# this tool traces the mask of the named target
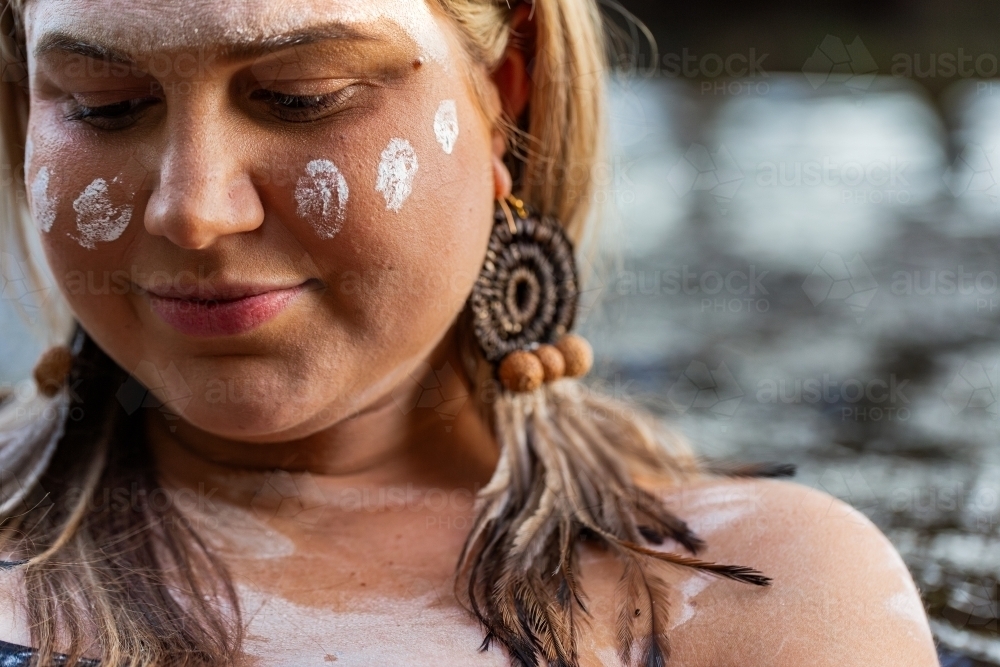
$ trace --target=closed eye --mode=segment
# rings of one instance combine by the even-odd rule
[[[265,89],[259,89],[250,94],[250,99],[266,106],[269,112],[282,120],[290,122],[309,122],[321,119],[336,111],[357,93],[359,84],[353,84],[331,93],[320,95],[296,95]]]
[[[160,97],[142,97],[129,99],[111,104],[98,106],[88,106],[72,101],[70,110],[65,114],[66,120],[85,122],[101,129],[110,130],[123,129],[133,124],[144,110],[160,102]]]

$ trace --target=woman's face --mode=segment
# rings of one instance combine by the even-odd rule
[[[54,275],[81,324],[106,352],[194,426],[218,436],[263,442],[309,435],[363,408],[388,392],[432,353],[459,314],[484,258],[495,194],[491,124],[476,102],[456,29],[421,0],[186,0],[168,3],[134,0],[30,0],[25,13],[31,92],[26,177],[34,216]]]

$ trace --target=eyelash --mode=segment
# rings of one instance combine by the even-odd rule
[[[309,122],[325,117],[327,113],[347,102],[357,91],[357,83],[328,94],[309,96],[298,96],[265,89],[260,89],[251,94],[250,98],[255,101],[259,101],[272,105],[275,115],[288,122]]]
[[[136,114],[158,102],[158,98],[136,98],[112,104],[93,107],[84,106],[78,103],[73,103],[73,109],[65,115],[66,120],[87,122],[103,129],[122,129],[134,123]]]
[[[328,94],[307,96],[293,95],[265,89],[258,89],[249,96],[252,101],[264,103],[271,106],[270,113],[287,122],[304,123],[320,120],[355,95],[357,83]],[[149,97],[126,100],[114,104],[90,107],[73,102],[73,109],[64,115],[67,121],[85,122],[104,130],[117,130],[126,128],[138,120],[138,115],[147,108],[160,102],[160,98]]]

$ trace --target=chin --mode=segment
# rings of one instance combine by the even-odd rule
[[[317,395],[305,388],[323,387],[337,389],[315,378],[293,379],[284,377],[273,368],[244,368],[240,374],[211,372],[218,369],[194,368],[181,365],[178,372],[154,389],[155,384],[148,385],[170,412],[176,414],[193,427],[221,438],[263,442],[301,437],[308,435],[338,420],[327,395]]]
[[[292,399],[286,402],[271,398],[248,399],[238,404],[216,404],[203,401],[191,401],[178,412],[181,418],[192,427],[220,438],[253,442],[266,442],[288,440],[307,435],[319,429],[309,426],[323,420],[324,410],[298,405]]]

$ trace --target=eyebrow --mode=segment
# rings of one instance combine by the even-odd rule
[[[224,39],[204,45],[219,49],[220,60],[242,60],[257,57],[287,48],[331,40],[377,41],[382,38],[373,33],[361,31],[357,27],[341,22],[330,22],[287,32],[247,39],[228,40]],[[34,56],[38,58],[56,52],[75,54],[102,61],[132,65],[135,60],[128,47],[123,48],[101,43],[60,31],[42,34],[34,50]],[[148,51],[148,49],[136,49],[136,51]]]
[[[48,33],[42,36],[34,51],[34,57],[39,58],[54,52],[62,52],[75,54],[98,60],[103,60],[116,63],[133,64],[133,59],[123,52],[97,43],[88,42],[60,32],[61,33]]]

